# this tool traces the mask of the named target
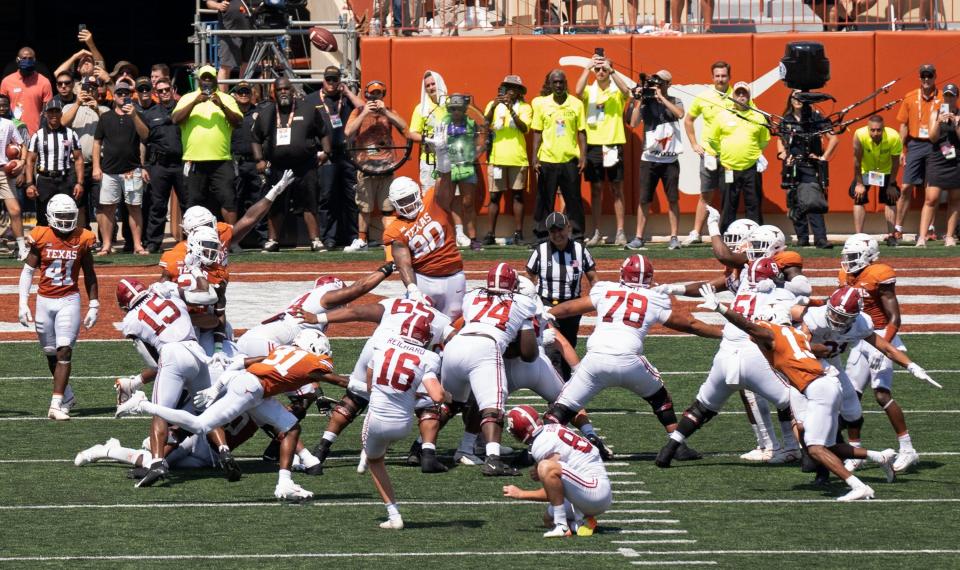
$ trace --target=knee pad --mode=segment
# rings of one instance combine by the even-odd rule
[[[891,397],[887,403],[881,405],[882,410],[886,411],[889,407],[895,403],[895,400]]]
[[[360,412],[361,412],[368,406],[368,400],[359,395],[349,391],[348,390],[341,399],[333,408],[333,412],[338,414],[346,419],[348,423],[352,422]]]
[[[562,404],[556,403],[550,405],[543,417],[543,423],[554,423],[563,425],[567,425],[576,415],[578,412]]]
[[[778,421],[783,422],[791,422],[793,419],[793,415],[790,407],[782,409],[778,409],[777,412]]]
[[[444,404],[438,404],[438,405],[425,408],[421,408],[414,411],[418,419],[418,424],[421,424],[426,421],[440,421],[444,413]]]
[[[497,409],[486,409],[481,412],[481,423],[480,421],[481,428],[488,423],[494,423],[502,428],[504,424],[504,411]]]
[[[654,413],[662,425],[665,426],[676,424],[677,420],[673,407],[673,402],[666,388],[662,386],[655,394],[645,399],[650,405]]]
[[[717,413],[705,407],[699,400],[695,400],[694,404],[683,412],[683,417],[693,423],[697,427],[699,427],[711,420]]]

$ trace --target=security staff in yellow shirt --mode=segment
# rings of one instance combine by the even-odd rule
[[[854,176],[850,189],[850,195],[853,200],[853,214],[855,233],[862,233],[866,214],[864,206],[869,202],[868,188],[876,187],[878,191],[878,201],[884,204],[884,216],[887,223],[888,234],[886,241],[889,246],[897,246],[897,240],[894,234],[896,206],[900,193],[896,181],[900,165],[899,157],[903,148],[902,140],[896,129],[885,127],[883,117],[879,115],[872,115],[867,125],[856,130],[853,137],[854,165]]]
[[[524,193],[527,187],[529,161],[527,154],[525,134],[529,131],[533,113],[532,107],[524,99],[527,89],[518,75],[507,75],[501,83],[497,97],[488,103],[485,110],[485,117],[492,131],[492,141],[489,154],[487,174],[490,197],[488,212],[490,229],[483,241],[483,245],[494,245],[501,196],[510,190],[512,197],[512,206],[515,228],[513,242],[518,245],[523,242]]]

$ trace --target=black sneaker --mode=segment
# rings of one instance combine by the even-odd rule
[[[421,449],[419,460],[420,460],[421,471],[424,473],[443,473],[448,471],[448,467],[440,462],[436,455],[436,450],[432,449]]]
[[[408,456],[405,463],[409,466],[421,466],[422,460],[422,447],[421,443],[415,440],[409,449]]]
[[[667,468],[671,467],[671,463],[675,456],[677,451],[680,446],[680,443],[670,438],[667,443],[658,453],[655,459],[656,466],[662,468]]]
[[[141,467],[135,467],[127,471],[127,478],[139,481],[144,478],[149,471],[149,468],[140,466]]]
[[[264,244],[261,250],[264,253],[275,253],[280,251],[280,246],[279,242],[272,240],[267,240]]]
[[[524,245],[524,239],[523,235],[521,231],[516,231],[513,235],[513,245],[517,245],[520,246]]]
[[[488,455],[484,463],[481,467],[481,471],[484,476],[517,476],[520,474],[519,470],[504,463],[500,456],[496,455]]]
[[[142,479],[135,485],[136,488],[153,486],[157,482],[166,480],[169,476],[169,466],[165,460],[162,460],[153,464]]]
[[[821,249],[832,249],[834,248],[834,244],[826,240],[820,240],[815,243],[816,248]]]
[[[319,463],[309,468],[305,468],[304,471],[307,475],[316,476],[323,476],[323,463]]]
[[[702,459],[702,455],[694,449],[688,447],[685,442],[679,446],[674,455],[674,459],[678,461],[689,461]]]
[[[602,460],[604,461],[608,461],[612,459],[613,455],[609,448],[605,444],[603,440],[596,433],[585,436],[588,441],[596,447]]]
[[[262,454],[262,460],[269,463],[274,463],[278,462],[279,458],[280,442],[275,439],[270,441],[267,447]]]
[[[221,468],[224,472],[226,479],[230,482],[235,482],[240,480],[242,475],[239,465],[229,450],[219,452],[219,463]]]
[[[496,245],[496,241],[495,237],[493,233],[489,233],[484,236],[482,241],[482,245],[487,246],[491,246]]]
[[[829,470],[825,467],[818,464],[815,471],[816,475],[813,484],[816,486],[824,486],[829,485],[830,474]]]

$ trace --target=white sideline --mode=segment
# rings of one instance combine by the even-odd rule
[[[650,561],[631,561],[631,564],[640,566],[644,565],[649,566],[662,566],[705,565],[716,565],[717,561],[705,560],[652,560]]]
[[[618,534],[687,534],[688,530],[678,529],[644,529],[642,530],[619,530],[615,532]]]
[[[636,551],[636,555],[653,555],[657,556],[668,555],[752,555],[876,555],[944,554],[960,554],[960,549],[917,549],[913,550],[899,549],[866,550],[846,549],[792,550],[738,550],[703,550],[671,551]]]
[[[670,510],[660,509],[612,509],[607,511],[603,514],[667,514],[671,512]]]
[[[661,540],[615,540],[609,542],[612,544],[692,544],[697,542],[697,540],[689,539],[665,539]]]
[[[644,524],[648,523],[661,524],[678,524],[680,519],[644,519],[597,519],[598,524]]]
[[[620,553],[613,551],[546,550],[548,551],[495,551],[473,552],[387,552],[365,553],[298,553],[242,554],[236,553],[214,554],[192,554],[158,555],[150,554],[104,555],[50,556],[24,556],[0,557],[0,562],[87,561],[122,561],[131,560],[135,561],[188,560],[272,559],[348,558],[432,557],[437,556],[452,557],[521,556],[570,555],[591,556],[600,555],[615,556]]]

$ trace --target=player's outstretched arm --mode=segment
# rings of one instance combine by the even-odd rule
[[[315,381],[329,383],[338,386],[342,388],[346,388],[349,382],[348,378],[332,372],[328,372],[324,373],[317,373],[311,374],[311,378]]]
[[[294,316],[301,318],[308,324],[340,323],[347,322],[358,322],[358,321],[379,323],[383,315],[384,310],[382,305],[377,303],[363,305],[342,307],[322,314],[315,314],[303,311],[299,314],[294,313]]]
[[[672,312],[670,318],[662,324],[667,327],[677,331],[692,334],[706,338],[718,339],[722,338],[722,328],[717,326],[707,324],[689,314],[682,316],[677,316],[676,312]]]
[[[720,219],[720,215],[718,211],[711,206],[707,206],[708,216],[708,231],[711,238],[711,245],[715,258],[726,266],[736,268],[742,267],[747,261],[746,255],[743,253],[731,251],[724,241],[719,227]]]
[[[549,309],[548,314],[558,319],[585,314],[594,310],[594,307],[589,297],[580,297],[559,304]]]
[[[653,287],[654,291],[668,295],[681,295],[695,297],[699,296],[699,290],[703,285],[709,283],[718,292],[727,290],[726,279],[721,276],[705,282],[694,282],[686,284],[679,283],[671,284],[663,284]]]
[[[548,501],[545,489],[541,488],[534,490],[523,490],[514,485],[507,485],[502,488],[503,496],[506,497],[521,500],[545,502]]]
[[[412,265],[412,257],[409,248],[404,244],[394,241],[391,245],[391,253],[398,273],[405,286],[416,285],[416,277]]]
[[[240,243],[243,239],[269,211],[274,201],[294,180],[293,172],[290,170],[286,170],[279,181],[271,188],[264,197],[252,205],[240,219],[233,225],[233,234],[229,246],[231,247]]]
[[[391,261],[383,264],[375,271],[371,273],[347,287],[325,293],[321,299],[321,305],[326,309],[344,305],[358,298],[372,290],[393,273],[395,269],[395,263]]]

